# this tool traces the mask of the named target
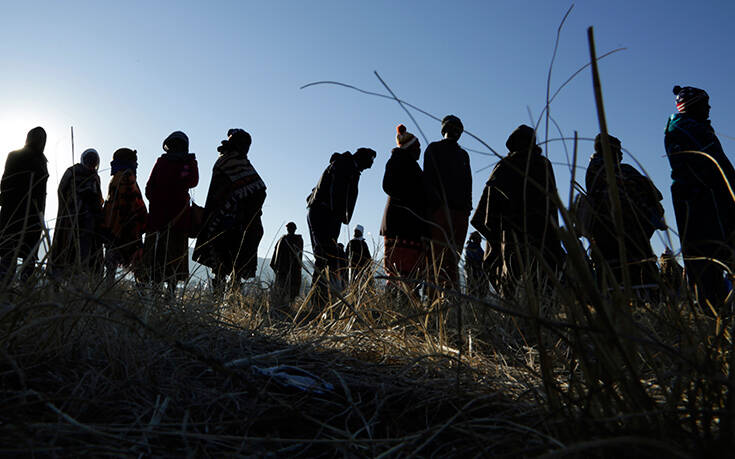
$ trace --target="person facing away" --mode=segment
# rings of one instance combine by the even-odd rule
[[[143,238],[148,212],[136,179],[137,167],[137,151],[127,148],[120,148],[114,152],[111,164],[111,178],[108,188],[108,195],[103,207],[104,219],[104,229],[106,234],[105,269],[108,282],[114,281],[115,273],[119,266],[132,268],[135,273],[137,269],[136,263],[142,258]]]
[[[408,132],[405,125],[401,124],[397,127],[396,145],[386,165],[382,183],[383,190],[388,196],[383,216],[380,233],[384,238],[385,253],[384,258],[384,269],[389,278],[387,285],[391,288],[399,286],[391,278],[400,277],[422,279],[423,275],[425,252],[424,241],[428,234],[428,228],[426,222],[426,194],[423,172],[418,162],[421,152],[421,147],[417,137]],[[410,290],[419,285],[415,284]]]
[[[671,115],[666,126],[664,141],[666,152],[671,168],[672,185],[671,192],[682,248],[685,270],[689,286],[701,308],[706,311],[721,309],[728,292],[724,276],[727,267],[733,269],[732,244],[735,227],[735,196],[731,193],[735,185],[735,170],[723,150],[709,119],[710,107],[708,94],[703,89],[677,86],[673,88],[678,113]]]
[[[622,239],[626,256],[626,266],[633,286],[641,286],[655,284],[659,278],[656,257],[649,242],[656,229],[666,229],[663,219],[664,210],[660,202],[663,197],[652,181],[630,165],[622,162],[623,155],[620,140],[608,134],[608,141],[614,162],[616,182],[621,204],[623,231]],[[610,193],[602,150],[602,133],[595,137],[594,150],[585,177],[587,195],[593,210],[589,228],[589,234],[594,258],[596,249],[607,267],[596,261],[595,268],[598,279],[602,279],[607,268],[611,270],[617,284],[621,284],[623,266],[620,262],[620,241],[613,217],[610,201]]]
[[[233,285],[239,284],[240,280],[255,277],[257,269],[257,249],[264,233],[261,219],[262,209],[266,196],[266,185],[253,166],[248,156],[252,140],[250,133],[238,128],[228,130],[228,138],[218,147],[219,157],[214,165],[211,180],[204,211],[204,225],[198,236],[194,253],[194,260],[212,269],[214,276],[212,285],[216,288],[222,286],[229,275]]]
[[[363,236],[364,228],[362,225],[356,225],[353,238],[348,243],[346,247],[345,252],[349,270],[349,282],[351,283],[357,280],[361,273],[363,273],[370,265],[372,258],[369,248]]]
[[[664,285],[669,291],[675,300],[681,295],[684,282],[684,271],[670,248],[666,247],[665,251],[660,255],[659,262],[661,275],[661,279]]]
[[[8,153],[0,185],[0,283],[12,279],[16,271],[18,258],[23,259],[24,267],[20,278],[25,281],[33,272],[37,258],[37,250],[43,232],[47,182],[48,178],[47,159],[44,154],[46,139],[46,131],[41,127],[35,127],[28,132],[24,148]]]
[[[333,275],[338,267],[338,258],[337,241],[340,231],[341,225],[349,223],[353,214],[358,194],[358,185],[361,172],[372,167],[376,154],[374,150],[362,147],[353,154],[349,152],[335,153],[331,156],[329,164],[321,176],[317,185],[307,199],[308,214],[307,219],[315,259],[314,280],[328,267]]]
[[[496,291],[504,289],[510,293],[522,277],[530,275],[533,280],[544,281],[562,266],[564,255],[556,230],[558,225],[557,191],[554,173],[550,162],[541,153],[541,148],[536,145],[535,129],[523,124],[512,132],[506,142],[509,152],[494,168],[485,186],[478,206],[472,218],[472,224],[487,241],[486,251],[483,262],[486,274]]]
[[[281,237],[276,243],[273,256],[271,260],[270,265],[275,274],[275,287],[279,294],[285,294],[289,301],[293,301],[299,294],[301,283],[302,260],[303,250],[303,239],[301,235],[295,233],[297,227],[294,222],[289,222],[286,226],[287,234]]]
[[[102,249],[103,243],[102,230],[103,216],[102,208],[104,201],[101,191],[100,178],[97,172],[100,162],[99,153],[91,147],[83,152],[78,163],[68,168],[61,178],[58,189],[58,212],[55,224],[53,240],[49,256],[49,271],[55,276],[69,274],[76,270],[96,275],[102,275],[103,257]]]
[[[427,214],[430,225],[431,244],[429,274],[441,284],[450,287],[458,287],[459,274],[458,266],[468,227],[468,221],[472,205],[472,181],[469,156],[457,143],[463,131],[463,125],[460,119],[453,115],[448,115],[442,120],[441,133],[444,138],[428,145],[424,154],[424,182],[426,187],[427,205]]]
[[[477,230],[470,234],[465,250],[465,267],[466,291],[468,295],[475,296],[481,298],[488,294],[488,282],[483,270],[483,266],[484,252],[481,246],[482,236]]]
[[[145,187],[145,194],[149,202],[149,209],[144,246],[143,260],[145,272],[144,280],[151,280],[155,285],[166,281],[170,294],[174,293],[178,281],[187,279],[189,274],[188,259],[188,241],[191,225],[189,189],[197,186],[199,178],[197,161],[194,154],[189,153],[189,139],[182,131],[174,131],[163,142],[164,153],[157,159]]]

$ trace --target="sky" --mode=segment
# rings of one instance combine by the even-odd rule
[[[311,82],[329,80],[388,94],[373,72],[377,71],[398,97],[438,117],[453,113],[461,118],[466,128],[504,156],[507,136],[520,124],[537,125],[544,106],[557,29],[572,3],[553,0],[483,1],[216,1],[41,2],[0,0],[0,156],[22,146],[28,130],[38,125],[46,128],[50,176],[46,220],[53,228],[58,180],[72,161],[71,126],[77,155],[90,146],[100,151],[102,187],[106,194],[112,152],[123,146],[139,151],[138,181],[142,189],[162,148],[162,140],[175,129],[186,132],[199,163],[200,183],[191,193],[195,203],[204,204],[217,148],[229,128],[242,127],[254,137],[249,157],[269,189],[263,212],[264,235],[258,256],[269,257],[288,220],[296,223],[310,251],[305,202],[333,152],[354,151],[363,145],[379,152],[373,167],[362,174],[356,211],[349,227],[344,225],[340,241],[347,243],[355,224],[363,224],[370,246],[380,248],[379,228],[386,199],[381,183],[385,165],[395,144],[395,126],[402,122],[426,144],[418,127],[430,141],[440,140],[440,123],[414,110],[417,126],[396,102],[328,84],[299,89]],[[640,166],[662,191],[670,233],[658,232],[651,242],[659,254],[666,244],[679,249],[670,191],[670,171],[663,147],[664,126],[675,108],[672,86],[692,85],[709,91],[712,123],[729,158],[735,154],[735,124],[732,50],[735,3],[730,0],[693,3],[682,1],[585,1],[575,4],[562,29],[550,81],[551,94],[589,60],[586,28],[593,25],[598,55],[624,47],[599,62],[608,129],[628,151],[623,160]],[[554,165],[561,200],[568,202],[572,143],[558,138],[593,139],[599,129],[589,68],[566,85],[550,105],[551,127],[547,135],[543,117],[538,128],[538,140],[550,139],[544,150]],[[459,141],[470,152],[475,205],[497,157],[466,134]],[[592,140],[580,140],[576,179],[582,182],[592,148]]]

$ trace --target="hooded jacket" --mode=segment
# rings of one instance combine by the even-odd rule
[[[358,194],[358,184],[361,173],[351,152],[334,153],[330,159],[330,163],[321,176],[317,185],[307,199],[307,207],[322,206],[327,207],[336,219],[345,224],[349,223],[353,214]]]

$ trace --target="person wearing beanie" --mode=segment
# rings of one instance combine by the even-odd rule
[[[157,160],[151,172],[145,188],[145,195],[149,202],[149,211],[146,227],[141,274],[141,280],[151,281],[156,285],[166,281],[169,294],[174,295],[178,281],[188,280],[189,270],[188,238],[191,231],[191,210],[189,190],[197,185],[199,180],[198,167],[195,155],[189,152],[189,139],[182,131],[175,131],[166,138],[163,143],[164,153]]]
[[[426,195],[423,172],[418,162],[421,152],[420,142],[413,134],[409,133],[404,125],[397,125],[396,148],[392,149],[390,158],[386,164],[382,185],[384,191],[388,196],[379,233],[384,237],[384,268],[388,279],[387,286],[399,292],[413,292],[418,283],[406,284],[390,278],[406,278],[423,279],[425,244],[428,233],[426,222]]]
[[[459,288],[459,276],[458,265],[467,232],[469,215],[472,209],[472,180],[469,156],[457,143],[464,129],[461,120],[453,115],[448,115],[442,120],[441,127],[442,140],[429,144],[424,154],[424,180],[427,197],[427,216],[430,221],[431,243],[431,263],[429,267],[438,279],[429,279],[450,288]]]
[[[103,260],[103,237],[102,233],[103,215],[102,207],[104,202],[101,191],[100,178],[97,172],[100,161],[99,153],[91,147],[83,152],[78,163],[68,168],[61,178],[58,189],[58,210],[48,264],[49,271],[55,277],[68,277],[76,273],[90,274],[95,278],[102,274]]]
[[[47,183],[48,178],[47,159],[44,154],[46,139],[46,131],[41,127],[36,127],[28,132],[24,148],[8,153],[0,185],[0,265],[0,281],[4,285],[14,277],[17,267],[17,259],[22,258],[24,267],[21,273],[21,280],[27,280],[35,268],[38,247],[43,233]]]
[[[358,186],[361,173],[372,166],[376,155],[374,150],[365,147],[357,149],[354,154],[349,152],[331,154],[329,164],[322,174],[317,184],[307,198],[308,213],[307,218],[315,261],[312,285],[320,286],[316,301],[326,301],[328,292],[325,282],[317,282],[323,274],[329,281],[331,271],[331,279],[334,285],[341,283],[335,276],[339,268],[339,258],[337,242],[342,224],[349,224],[353,214],[358,194]]]
[[[227,139],[218,148],[219,156],[213,167],[211,180],[204,209],[203,226],[198,235],[193,256],[194,260],[212,269],[214,276],[212,283],[215,290],[225,286],[228,276],[232,287],[237,288],[242,280],[255,277],[257,269],[257,251],[264,232],[261,218],[263,205],[266,198],[266,185],[253,166],[248,156],[252,140],[250,134],[239,128],[229,130]]]
[[[364,228],[362,225],[356,225],[354,232],[354,236],[348,243],[345,250],[347,262],[347,266],[349,270],[349,283],[352,284],[359,281],[363,275],[369,274],[367,271],[371,264],[372,258],[369,248],[363,236]]]
[[[282,236],[276,243],[273,256],[271,260],[270,265],[275,274],[274,288],[275,292],[275,297],[279,300],[285,296],[290,303],[298,296],[301,285],[302,262],[303,250],[303,239],[301,235],[295,233],[297,227],[294,222],[289,222],[286,226],[287,234]]]
[[[148,212],[136,179],[137,167],[137,151],[127,148],[119,148],[113,155],[113,159],[111,163],[111,178],[108,188],[108,194],[103,207],[104,222],[103,226],[106,238],[105,247],[105,270],[108,283],[113,283],[118,267],[128,268],[137,274],[138,269],[137,262],[142,258],[143,238]]]
[[[656,230],[665,230],[664,211],[661,203],[663,196],[650,179],[642,174],[632,166],[622,162],[623,153],[620,140],[608,134],[608,141],[613,157],[616,179],[621,206],[623,228],[623,240],[626,256],[626,264],[632,286],[650,289],[655,285],[659,277],[656,258],[650,243],[650,239]],[[611,270],[616,285],[622,285],[623,279],[622,273],[623,265],[620,261],[620,241],[610,205],[610,193],[602,151],[602,133],[595,137],[594,148],[586,174],[586,185],[587,197],[593,212],[588,230],[597,277],[601,284],[613,285],[612,280],[604,281],[605,274]]]
[[[537,146],[534,128],[522,124],[512,132],[506,143],[509,153],[497,163],[485,185],[481,199],[471,221],[473,227],[486,238],[486,251],[483,263],[485,272],[496,291],[513,296],[520,282],[530,278],[540,286],[550,277],[554,277],[564,261],[564,255],[557,232],[558,226],[557,190],[553,169],[550,162],[541,153],[541,148]]]
[[[724,152],[709,119],[710,107],[708,94],[703,89],[677,86],[673,87],[677,112],[669,117],[665,131],[664,143],[671,170],[672,183],[671,191],[688,284],[701,309],[707,313],[722,311],[729,289],[724,277],[726,271],[735,268],[732,253],[732,243],[735,230],[735,196],[731,193],[735,186],[735,170]]]

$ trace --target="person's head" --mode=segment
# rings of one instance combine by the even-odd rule
[[[132,149],[123,147],[115,151],[113,155],[113,161],[122,161],[134,163],[137,163],[137,151]]]
[[[297,230],[297,226],[294,222],[290,222],[288,223],[287,223],[286,227],[288,234],[295,234],[296,228]]]
[[[621,163],[622,160],[622,152],[621,141],[617,138],[608,134],[607,139],[614,159]],[[602,155],[602,144],[603,134],[601,133],[595,137],[594,145],[594,149],[596,154]]]
[[[463,125],[461,121],[457,116],[453,115],[447,115],[442,119],[441,126],[441,133],[443,137],[451,139],[458,140],[462,134],[464,130]]]
[[[396,142],[399,149],[409,152],[414,159],[418,160],[420,153],[420,144],[416,136],[411,133],[407,132],[406,128],[403,124],[399,124],[396,129],[397,131]]]
[[[364,226],[357,224],[354,230],[354,237],[359,238],[363,237],[364,231]]]
[[[41,153],[44,151],[47,137],[45,130],[41,127],[36,127],[28,131],[25,144],[26,148],[28,148]]]
[[[677,85],[673,87],[673,92],[676,96],[676,104],[677,110],[681,113],[686,114],[698,120],[704,121],[708,119],[710,111],[709,98],[707,92],[701,89],[689,86],[681,87]]]
[[[233,151],[246,155],[249,151],[252,141],[250,134],[244,130],[239,128],[228,129],[228,139],[221,142],[221,146],[216,149],[222,153]]]
[[[184,133],[180,131],[174,131],[164,140],[163,145],[163,149],[168,153],[175,154],[189,154],[189,141],[188,136]]]
[[[510,152],[528,152],[541,153],[541,148],[536,143],[535,131],[532,127],[525,125],[521,125],[511,133],[506,142],[506,146]]]
[[[94,148],[85,149],[80,158],[80,163],[88,169],[96,171],[99,167],[100,159],[98,152]]]
[[[370,148],[362,147],[357,150],[354,154],[354,159],[358,167],[362,171],[371,168],[373,164],[374,160],[376,156],[376,152]]]
[[[482,240],[482,238],[479,232],[477,231],[473,231],[469,236],[469,241],[475,243],[480,244]]]

